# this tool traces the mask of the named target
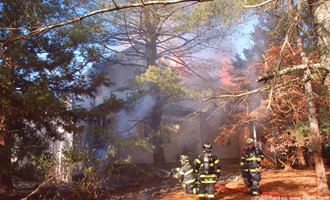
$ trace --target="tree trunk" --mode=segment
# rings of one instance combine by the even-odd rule
[[[14,189],[14,185],[13,187],[11,172],[12,173],[11,167],[12,147],[12,138],[10,133],[9,132],[5,132],[4,135],[3,140],[3,144],[4,145],[0,144],[0,156],[1,160],[0,165],[0,182],[1,186],[4,186],[7,190],[11,190]]]
[[[276,156],[277,161],[282,165],[280,166],[285,168],[283,169],[287,171],[289,170],[292,170],[291,164],[292,166],[292,160],[293,162],[292,158],[290,158],[288,154],[285,154],[285,158],[283,155],[276,155]]]
[[[324,163],[322,157],[322,142],[320,134],[319,125],[317,117],[316,109],[313,98],[313,93],[311,72],[308,67],[304,72],[304,86],[308,112],[308,118],[310,126],[311,132],[311,143],[313,151],[313,158],[315,166],[317,182],[317,190],[320,192],[330,192],[327,183],[327,179],[325,171]],[[325,6],[326,1],[330,7],[329,1],[318,0],[314,2],[312,10],[314,21],[316,17],[318,21],[319,20],[326,20],[324,21],[319,21],[315,24],[318,26],[317,23],[324,23],[328,25],[329,21],[329,15],[320,17],[319,15],[322,15],[330,12],[327,9]],[[303,48],[303,43],[302,39],[299,34],[298,39],[298,45],[300,53],[302,60],[302,64],[308,65],[309,61]],[[326,44],[329,45],[329,35],[325,36],[322,32],[324,31],[328,32],[329,28],[328,30],[323,29],[321,32],[320,27],[317,27],[316,28],[317,34],[322,34],[318,37],[324,37]],[[301,0],[300,0],[298,4],[298,11],[301,12],[302,4]],[[298,18],[296,15],[296,20],[298,23]],[[315,6],[319,8],[315,8]]]
[[[317,116],[315,105],[313,99],[313,92],[311,80],[311,73],[309,69],[307,69],[304,73],[304,77],[305,85],[304,83],[305,90],[305,94],[307,102],[308,114],[308,118],[310,126],[311,132],[311,142],[313,153],[313,158],[316,172],[317,182],[317,190],[320,192],[330,192],[327,183],[327,179],[325,171],[324,163],[322,157],[322,143]],[[303,60],[305,60],[305,57],[303,57]]]
[[[297,147],[296,151],[298,159],[298,164],[299,168],[300,168],[302,169],[306,167],[306,162],[304,154],[304,148],[302,147]]]
[[[148,7],[150,8],[145,8],[144,15],[145,15],[146,31],[146,37],[145,35],[146,41],[146,53],[145,58],[146,56],[146,62],[148,68],[150,65],[154,65],[156,64],[157,56],[157,40],[158,36],[157,29],[159,22],[159,17],[157,14],[157,12],[154,7]]]
[[[329,57],[330,51],[330,2],[329,0],[308,0],[313,17],[315,27],[315,31],[317,35],[318,46],[321,51],[321,59],[322,65],[328,67],[326,68],[330,69],[330,59]]]
[[[288,161],[284,162],[283,161],[284,166],[284,170],[286,171],[290,171],[293,170],[292,165],[292,161],[291,163],[289,158]]]
[[[312,96],[312,85],[310,79],[310,73],[307,69],[304,74],[308,77],[308,81],[306,81],[305,86],[305,94],[307,98],[308,110],[308,115],[311,131],[311,135],[312,139],[311,141],[313,152],[313,157],[315,166],[317,181],[317,188],[319,192],[330,192],[328,187],[324,164],[322,157],[322,143],[319,128],[315,107]]]
[[[153,152],[154,165],[155,169],[165,169],[166,167],[166,162],[164,148],[163,144],[164,146],[163,138],[157,137],[153,137],[153,143],[154,147]]]
[[[156,103],[152,109],[151,118],[152,139],[153,147],[153,151],[154,165],[156,169],[162,168],[166,168],[166,162],[164,148],[164,137],[161,129],[162,117],[162,106],[161,95],[159,90],[155,84],[153,89],[155,98],[156,98]],[[144,8],[144,12],[146,28],[145,39],[146,37],[146,55],[145,53],[147,67],[156,65],[157,55],[157,39],[158,35],[157,33],[157,29],[159,22],[159,16],[158,18],[156,7],[151,6]]]
[[[309,5],[313,16],[314,26],[315,31],[317,36],[317,41],[319,49],[321,52],[321,65],[327,68],[329,73],[330,70],[330,30],[330,1],[328,0],[308,0]],[[324,81],[325,86],[328,88],[328,98],[330,98],[330,77],[328,73]],[[330,113],[330,109],[329,107],[329,111]]]
[[[152,138],[153,146],[153,151],[154,165],[156,169],[165,168],[166,168],[166,162],[164,148],[164,137],[161,129],[162,115],[162,103],[159,97],[158,96],[157,101],[152,110],[151,117]]]

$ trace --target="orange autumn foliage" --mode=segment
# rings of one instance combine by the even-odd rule
[[[270,84],[274,85],[284,83],[286,83],[276,89],[269,99],[269,93],[259,94],[258,99],[252,98],[246,101],[255,101],[254,106],[250,106],[248,113],[246,107],[248,102],[244,105],[242,99],[240,104],[236,104],[233,111],[231,111],[229,117],[232,123],[223,125],[219,128],[219,134],[215,141],[220,144],[226,143],[232,136],[237,134],[242,131],[243,127],[253,121],[258,124],[258,129],[261,133],[263,139],[268,141],[275,142],[274,137],[274,126],[276,134],[281,136],[276,139],[276,143],[285,146],[292,145],[293,138],[290,135],[290,130],[286,127],[307,120],[306,101],[302,79],[303,72],[296,72],[271,79]],[[247,69],[243,70],[234,68],[227,62],[224,68],[225,72],[220,72],[220,77],[226,77],[227,81],[222,84],[232,92],[247,91],[259,87],[255,82],[257,76],[262,75],[268,72],[296,66],[301,64],[300,53],[295,45],[285,47],[280,54],[282,46],[273,46],[268,49],[265,55],[265,61],[255,62],[249,65]],[[311,62],[316,63],[320,61],[320,56],[318,51],[313,51],[308,56]]]

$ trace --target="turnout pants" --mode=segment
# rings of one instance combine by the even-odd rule
[[[259,192],[259,183],[261,179],[261,177],[260,172],[254,172],[246,171],[242,171],[242,174],[243,180],[246,185],[249,189],[249,192]]]
[[[204,200],[206,196],[209,199],[214,199],[215,195],[215,190],[214,186],[216,182],[216,175],[214,174],[210,174],[204,175],[206,174],[202,174],[199,176],[200,180],[200,185],[198,195],[200,200]]]
[[[191,184],[189,185],[181,185],[183,186],[183,190],[184,190],[186,194],[198,194],[199,188],[197,184]]]

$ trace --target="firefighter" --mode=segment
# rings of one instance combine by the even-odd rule
[[[220,168],[220,162],[216,155],[212,154],[211,150],[213,146],[209,143],[207,142],[203,144],[202,149],[202,153],[195,159],[194,164],[195,169],[198,174],[199,182],[200,182],[199,193],[199,199],[204,200],[206,196],[209,199],[214,199],[215,195],[214,196],[215,190],[214,186],[220,174],[221,169]]]
[[[264,156],[257,146],[255,148],[254,141],[252,138],[248,138],[246,142],[247,147],[244,148],[241,158],[240,166],[241,166],[242,175],[244,183],[245,183],[249,190],[250,191],[248,192],[254,196],[258,196],[259,194],[259,183],[261,179],[260,171],[261,169],[260,164],[261,162],[264,158]]]
[[[175,168],[174,172],[175,170],[174,178],[180,179],[183,189],[187,194],[197,194],[198,189],[199,185],[197,180],[197,176],[193,167],[190,163],[190,162],[187,155],[180,155],[180,159],[179,161],[181,165],[181,167],[179,168]]]

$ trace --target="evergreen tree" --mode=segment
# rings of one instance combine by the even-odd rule
[[[102,84],[109,85],[105,77],[92,75],[88,76],[84,75],[85,70],[94,60],[98,48],[91,44],[91,39],[97,37],[91,28],[97,29],[97,25],[86,19],[86,23],[90,25],[90,31],[85,30],[86,25],[81,23],[57,29],[53,29],[40,35],[30,35],[21,40],[11,40],[31,30],[36,29],[46,23],[72,17],[83,10],[73,9],[73,4],[80,1],[41,1],[3,0],[0,5],[1,12],[0,17],[1,26],[5,28],[0,30],[1,39],[0,76],[0,100],[1,104],[0,113],[0,152],[2,160],[0,168],[0,183],[9,189],[13,188],[11,177],[12,168],[11,161],[14,155],[12,150],[15,149],[15,156],[21,155],[26,156],[32,155],[39,156],[48,146],[49,141],[61,139],[63,134],[58,128],[63,128],[66,132],[79,133],[81,129],[77,122],[87,116],[85,110],[78,107],[72,107],[72,101],[78,101],[80,96],[93,96],[96,87]]]
[[[163,7],[159,6],[147,6],[142,9],[141,8],[133,9],[123,12],[110,13],[107,19],[118,30],[118,42],[130,47],[132,50],[127,53],[141,58],[142,63],[126,61],[124,64],[134,67],[139,67],[144,71],[151,66],[155,66],[160,68],[174,62],[179,66],[184,68],[192,73],[196,73],[194,68],[199,65],[193,65],[198,63],[196,54],[202,50],[211,46],[216,48],[213,44],[220,44],[221,40],[230,33],[230,29],[234,28],[233,23],[237,18],[231,21],[229,17],[239,17],[239,12],[228,12],[229,8],[233,11],[235,11],[235,4],[227,1],[214,1],[195,6],[191,6],[189,2],[183,6],[179,5]],[[168,95],[164,95],[157,84],[149,84],[149,93],[157,100],[153,106],[150,115],[152,133],[161,133],[161,128],[164,103],[169,101]],[[160,168],[165,167],[164,140],[159,134],[154,134],[153,138],[154,154],[154,160],[156,168]],[[220,13],[224,14],[220,17]]]

